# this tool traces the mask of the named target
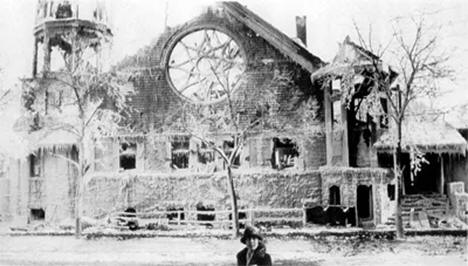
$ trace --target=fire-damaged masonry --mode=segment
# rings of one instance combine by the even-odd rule
[[[355,80],[356,90],[348,103],[342,101],[345,92],[340,83],[338,72],[340,67],[350,62],[360,62],[356,67],[366,67],[375,56],[346,37],[339,47],[335,59],[329,65],[308,51],[304,17],[296,17],[298,38],[290,38],[238,2],[220,2],[185,24],[167,29],[150,45],[112,67],[114,72],[125,77],[133,86],[134,92],[125,99],[132,109],[131,130],[103,139],[93,149],[81,200],[83,216],[100,218],[112,212],[133,209],[140,213],[150,210],[227,210],[231,208],[226,178],[226,162],[213,148],[176,123],[187,104],[195,109],[199,106],[224,106],[232,100],[242,103],[236,118],[244,124],[269,112],[275,112],[275,122],[265,121],[249,130],[233,163],[234,185],[241,208],[305,208],[305,223],[348,223],[355,226],[373,226],[392,222],[395,208],[395,181],[393,177],[393,144],[390,132],[392,128],[385,114],[379,119],[372,119],[360,105],[374,87],[364,78]],[[74,217],[76,198],[80,191],[77,171],[70,161],[77,161],[81,153],[76,138],[66,130],[45,131],[41,126],[42,113],[51,112],[71,92],[54,82],[53,77],[61,75],[61,55],[86,48],[98,71],[105,62],[108,44],[113,36],[107,22],[105,6],[98,1],[95,6],[70,5],[67,1],[39,0],[34,31],[34,56],[32,77],[24,82],[24,109],[40,106],[34,117],[18,121],[18,130],[28,134],[31,144],[31,155],[20,160],[11,160],[7,171],[0,174],[1,189],[0,212],[2,216],[24,224],[39,221],[58,223]],[[416,209],[444,213],[451,209],[466,222],[468,172],[466,128],[456,128],[446,124],[421,123],[420,132],[408,132],[404,150],[403,215],[407,226]],[[222,132],[218,130],[211,139],[228,155],[238,151],[230,131]],[[428,161],[416,175],[411,172],[410,145],[418,146]],[[259,112],[258,103],[267,94],[271,103]],[[383,111],[388,112],[385,96],[379,98]],[[325,78],[332,74],[338,76],[332,83]],[[75,40],[86,43],[86,47],[77,47]],[[235,93],[225,92],[224,82]],[[323,220],[326,215],[335,217],[335,221]]]

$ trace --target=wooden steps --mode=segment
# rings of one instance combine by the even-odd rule
[[[449,203],[448,199],[446,195],[434,194],[417,194],[413,195],[407,195],[403,196],[401,209],[402,213],[403,226],[407,228],[430,228],[430,222],[429,222],[431,214],[442,215],[446,214],[449,209]],[[385,224],[388,225],[395,225],[395,215],[391,216]]]

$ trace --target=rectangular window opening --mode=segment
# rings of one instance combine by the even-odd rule
[[[30,209],[30,216],[32,221],[40,221],[45,219],[45,211],[42,209]]]
[[[120,169],[126,170],[135,169],[136,167],[136,151],[137,147],[136,143],[129,143],[125,142],[127,143],[121,143],[120,146],[119,161],[119,165]]]
[[[210,205],[205,205],[202,203],[198,203],[196,206],[196,210],[203,212],[197,214],[197,220],[202,221],[213,221],[215,220],[215,216],[214,212],[215,210],[214,206]],[[207,213],[205,212],[213,212],[213,214]]]
[[[273,168],[277,169],[281,169],[295,166],[295,162],[299,155],[298,148],[296,144],[290,139],[286,138],[281,139],[277,138],[273,138],[274,145],[273,146],[273,152],[272,156]]]
[[[183,220],[185,220],[185,216],[184,209],[183,207],[170,207],[166,208],[167,213],[168,212],[166,217],[170,222],[171,223],[177,223],[178,219]]]
[[[387,191],[388,197],[390,200],[391,201],[395,200],[395,185],[393,184],[388,184],[387,187]]]
[[[198,159],[200,163],[204,164],[208,164],[215,161],[215,155],[213,149],[210,148],[203,142],[202,141],[200,149],[198,151]]]
[[[171,167],[175,169],[184,169],[189,167],[190,142],[190,138],[187,136],[174,136],[171,142],[171,161],[172,159]]]
[[[30,154],[29,158],[30,168],[29,166],[30,173],[30,177],[39,177],[40,175],[41,170],[40,163],[40,158],[39,153],[35,154]]]

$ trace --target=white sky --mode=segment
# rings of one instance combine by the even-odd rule
[[[245,0],[239,1],[270,23],[290,36],[295,37],[295,15],[307,15],[308,47],[311,52],[326,61],[330,61],[337,51],[338,45],[348,34],[356,41],[353,20],[366,31],[371,23],[376,43],[380,42],[385,43],[391,33],[392,18],[403,17],[403,22],[410,16],[428,12],[427,20],[431,23],[442,24],[443,30],[440,34],[443,47],[452,54],[451,66],[458,71],[455,82],[444,84],[445,89],[451,91],[442,100],[447,106],[468,102],[468,72],[467,68],[468,54],[468,1],[464,0],[388,0],[384,1],[368,0],[282,0]],[[182,23],[199,14],[203,6],[214,2],[205,0],[201,1],[177,0],[106,0],[109,6],[114,36],[112,56],[112,61],[116,62],[125,56],[134,54],[138,49],[147,45],[164,30],[166,2],[168,2],[167,23],[171,26]],[[37,0],[0,0],[0,66],[3,70],[4,86],[11,86],[18,81],[18,77],[29,77],[31,73],[33,46],[32,31]]]

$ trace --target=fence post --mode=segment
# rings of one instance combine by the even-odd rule
[[[181,212],[179,209],[177,212],[177,223],[179,227],[181,224]]]
[[[250,225],[253,226],[254,226],[254,211],[253,209],[249,209],[249,215]]]

